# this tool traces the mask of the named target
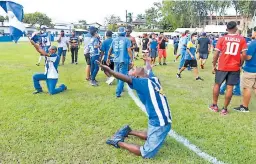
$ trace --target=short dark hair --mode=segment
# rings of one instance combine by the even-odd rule
[[[189,30],[185,30],[185,34],[189,33]]]
[[[132,26],[128,25],[126,28],[126,29],[131,30],[132,30]]]
[[[237,23],[234,21],[230,21],[229,23],[228,21],[227,28],[229,30],[231,30],[237,27]]]

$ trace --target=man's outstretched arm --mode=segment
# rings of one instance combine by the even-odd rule
[[[28,38],[31,43],[40,54],[44,56],[49,56],[41,47],[32,40],[31,39],[29,36]]]
[[[103,65],[98,61],[97,60],[97,64],[107,73],[113,76],[118,79],[123,81],[129,84],[132,84],[132,79],[126,75],[124,75],[120,73],[115,72],[112,70],[107,66]]]

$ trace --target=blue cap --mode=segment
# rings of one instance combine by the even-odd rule
[[[96,33],[98,29],[94,26],[90,26],[89,29],[90,34],[92,35]]]
[[[202,36],[206,36],[206,33],[204,32],[203,31]]]
[[[118,30],[118,35],[121,36],[125,36],[126,34],[126,28],[124,27],[119,27]]]

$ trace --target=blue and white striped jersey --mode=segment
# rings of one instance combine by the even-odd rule
[[[46,56],[45,71],[45,75],[47,75],[47,79],[58,79],[58,67],[60,59],[60,57],[56,54],[51,54],[50,56]]]
[[[145,105],[146,109],[149,119],[149,124],[153,126],[164,126],[172,122],[172,119],[170,110],[167,99],[163,93],[162,92],[162,88],[160,82],[158,78],[154,76],[152,70],[149,74],[149,78],[132,78],[132,83],[133,84],[129,85],[132,89],[136,90],[138,96],[143,104]]]

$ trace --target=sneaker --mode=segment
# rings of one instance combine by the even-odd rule
[[[205,80],[200,77],[197,77],[196,80],[199,81],[203,81]]]
[[[34,91],[33,94],[38,94],[44,92],[42,91]]]
[[[114,83],[115,78],[113,77],[109,77],[107,81],[105,82],[109,85],[112,85],[113,81]]]
[[[223,116],[228,114],[228,110],[223,108],[221,112],[221,116],[222,114]]]
[[[120,148],[118,144],[120,142],[124,142],[124,138],[120,136],[115,136],[117,137],[114,137],[110,139],[109,138],[106,142],[106,144],[114,146],[116,148]]]
[[[181,74],[177,73],[176,77],[177,75],[177,78],[181,79],[179,78],[181,78]]]
[[[204,69],[204,65],[201,65],[201,69]]]
[[[64,91],[68,89],[67,86],[64,85]]]
[[[159,63],[159,65],[162,65],[162,63]]]
[[[165,63],[163,63],[163,65],[168,65]]]
[[[213,105],[209,106],[209,109],[214,112],[218,112],[219,110],[217,105],[211,104]]]
[[[91,80],[90,83],[92,86],[97,86],[97,84],[95,80]]]
[[[234,108],[233,109],[239,112],[249,112],[249,109],[248,108],[243,106],[243,105],[238,106],[240,107]]]
[[[40,66],[40,63],[37,63],[36,66]]]
[[[116,132],[114,136],[128,137],[128,134],[132,131],[130,127],[128,126],[130,125],[126,125],[120,129]]]
[[[121,98],[121,95],[117,95],[116,98]]]
[[[76,66],[78,63],[79,62],[75,62]]]

